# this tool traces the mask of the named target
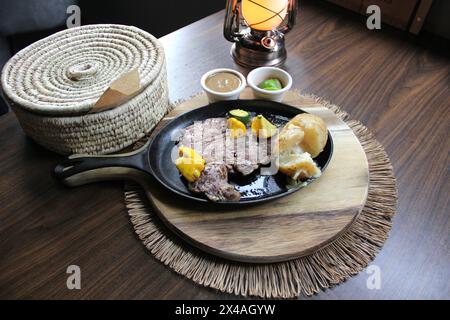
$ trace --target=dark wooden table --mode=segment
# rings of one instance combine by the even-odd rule
[[[312,299],[383,299],[450,298],[450,258],[449,253],[450,212],[449,208],[450,94],[450,60],[442,55],[417,44],[415,40],[393,30],[369,31],[361,18],[325,4],[302,1],[297,27],[287,36],[289,57],[285,66],[294,77],[294,87],[323,97],[341,106],[355,118],[364,122],[384,145],[391,158],[398,181],[399,196],[398,209],[390,236],[382,250],[373,262],[381,271],[381,290],[368,290],[366,286],[367,274],[363,272],[343,284],[317,295]],[[169,298],[206,299],[235,297],[198,286],[173,272],[155,260],[138,241],[133,232],[124,208],[122,183],[101,183],[68,190],[56,183],[50,176],[50,170],[62,158],[45,150],[26,138],[20,128],[14,115],[10,113],[0,118],[0,298],[99,298],[164,299]],[[218,67],[238,68],[229,56],[230,44],[222,38],[222,11],[166,36],[161,39],[166,49],[171,101],[186,98],[200,90],[199,78],[207,70]],[[66,289],[66,268],[72,263],[81,267],[81,290]]]

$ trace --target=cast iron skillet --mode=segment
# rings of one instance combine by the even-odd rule
[[[67,185],[74,186],[101,180],[122,179],[131,179],[140,182],[143,178],[152,183],[160,183],[164,187],[183,197],[202,202],[211,202],[203,195],[190,192],[185,181],[171,159],[171,153],[176,145],[176,138],[178,131],[190,125],[195,121],[215,117],[226,116],[227,112],[233,109],[240,108],[255,114],[261,114],[277,125],[282,125],[296,115],[305,112],[297,108],[280,103],[262,100],[236,100],[217,102],[182,114],[171,121],[156,134],[153,139],[140,149],[132,153],[126,154],[102,156],[89,156],[75,155],[55,167],[54,173],[57,178]],[[263,202],[291,194],[315,180],[310,178],[305,184],[290,188],[286,187],[287,179],[281,172],[274,175],[260,175],[259,170],[249,176],[230,175],[230,181],[241,194],[241,200],[237,202],[215,202],[222,204],[243,204]],[[314,159],[323,172],[331,159],[333,149],[333,140],[328,131],[328,141],[322,153]]]

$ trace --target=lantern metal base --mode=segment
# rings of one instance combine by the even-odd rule
[[[265,66],[278,66],[282,65],[285,61],[287,56],[286,50],[283,46],[277,50],[269,51],[263,48],[260,50],[258,50],[247,48],[241,45],[242,44],[238,42],[234,43],[231,49],[231,54],[236,63],[245,67],[250,68]]]

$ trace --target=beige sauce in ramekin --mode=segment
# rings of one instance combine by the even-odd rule
[[[241,79],[236,75],[230,72],[219,72],[211,75],[206,78],[205,83],[206,87],[213,91],[222,93],[226,92],[230,92],[235,90],[239,88],[241,84]]]

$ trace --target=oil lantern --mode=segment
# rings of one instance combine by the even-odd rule
[[[224,26],[224,35],[226,39],[234,43],[231,50],[231,54],[237,63],[246,67],[269,66],[275,66],[283,64],[287,57],[284,39],[286,33],[291,30],[295,23],[297,8],[297,0],[227,0],[226,12]]]

